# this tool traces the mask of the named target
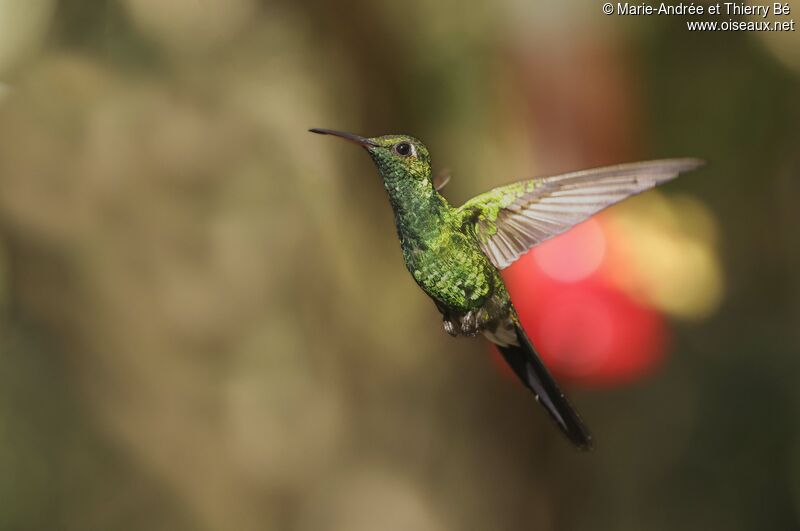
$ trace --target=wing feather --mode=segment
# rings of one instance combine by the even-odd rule
[[[687,158],[658,160],[612,166],[523,181],[493,189],[472,199],[458,209],[462,225],[472,224],[482,249],[496,267],[503,269],[512,263],[534,246],[571,228],[596,213],[628,197],[642,192],[676,177],[681,173],[693,170],[704,164],[703,160]]]

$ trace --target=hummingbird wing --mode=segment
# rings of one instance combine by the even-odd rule
[[[449,169],[443,169],[436,174],[433,179],[433,186],[437,192],[441,191],[447,185],[451,179],[451,174]]]
[[[685,158],[658,160],[617,165],[522,181],[493,189],[468,201],[458,209],[462,225],[474,224],[474,230],[483,251],[497,268],[504,269],[537,244],[566,231],[598,212],[628,197],[642,192],[676,177],[681,173],[695,169],[704,164],[701,159]]]

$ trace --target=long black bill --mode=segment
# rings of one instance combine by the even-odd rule
[[[365,147],[374,147],[378,146],[374,142],[367,138],[350,133],[327,129],[313,128],[308,130],[313,133],[336,136]]]

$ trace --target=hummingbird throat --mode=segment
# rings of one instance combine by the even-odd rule
[[[405,178],[396,180],[384,179],[384,184],[389,196],[389,200],[394,212],[398,232],[403,239],[410,238],[415,240],[424,245],[427,239],[435,238],[445,225],[451,208],[447,202],[434,188],[430,179]]]

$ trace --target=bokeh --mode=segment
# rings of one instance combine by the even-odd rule
[[[117,0],[1,0],[0,16],[0,530],[237,530],[344,531],[794,529],[800,522],[800,33],[688,32],[684,17],[605,17],[598,2],[497,0],[490,2],[425,1]],[[437,171],[448,168],[454,177],[444,192],[452,204],[513,180],[606,164],[674,156],[702,156],[709,166],[614,208],[527,255],[505,273],[526,327],[595,434],[596,450],[585,454],[571,448],[483,340],[452,339],[443,332],[439,313],[405,271],[383,186],[364,153],[348,144],[307,133],[309,127],[337,128],[367,135],[404,131],[428,143]]]

